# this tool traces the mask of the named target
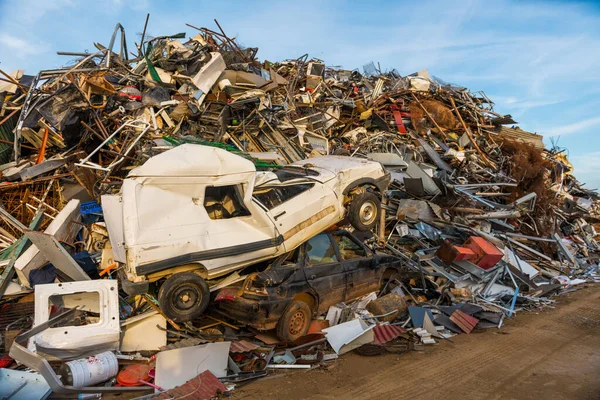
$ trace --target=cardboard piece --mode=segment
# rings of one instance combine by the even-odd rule
[[[156,312],[153,312],[141,319],[133,318],[129,320],[137,319],[130,323],[123,321],[125,325],[122,324],[122,334],[121,338],[120,351],[125,352],[150,351],[158,351],[162,346],[166,346],[167,342],[167,335],[166,330],[159,329],[159,327],[166,329],[166,319],[161,315]]]
[[[169,390],[185,383],[189,380],[208,370],[218,378],[226,377],[227,373],[227,369],[230,346],[231,342],[220,342],[216,343],[209,343],[202,345],[159,352],[156,358],[156,371],[155,384],[165,390]]]

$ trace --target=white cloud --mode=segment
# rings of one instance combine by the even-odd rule
[[[500,106],[505,109],[514,110],[528,110],[534,108],[558,104],[564,101],[560,99],[541,97],[523,98],[519,98],[515,96],[506,96],[496,95],[488,93],[489,97],[493,100],[496,105]]]
[[[591,152],[583,154],[569,157],[569,159],[576,167],[577,171],[584,173],[598,173],[600,170],[600,151]]]
[[[0,47],[4,47],[5,50],[9,50],[11,57],[25,58],[26,57],[38,55],[44,51],[46,46],[42,43],[32,41],[6,33],[0,33]]]
[[[569,157],[569,160],[573,165],[575,169],[574,174],[580,182],[585,182],[588,189],[600,188],[600,174],[598,173],[600,170],[600,151],[596,151],[594,152],[586,153],[579,155]]]
[[[542,131],[544,135],[549,136],[569,135],[570,134],[578,133],[587,129],[592,128],[600,124],[600,117],[593,117],[573,123],[553,127],[543,130]]]
[[[1,18],[6,22],[10,22],[16,25],[30,25],[36,23],[49,13],[62,9],[75,6],[74,0],[20,0],[16,1],[8,1],[3,5],[5,18]]]

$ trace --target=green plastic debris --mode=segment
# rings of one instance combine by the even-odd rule
[[[147,64],[148,70],[152,78],[157,82],[162,83],[162,81],[160,77],[155,68],[149,59],[149,55],[151,54],[153,47],[152,48],[152,43],[150,42],[147,47],[146,52],[144,56],[145,59]]]
[[[219,148],[240,156],[245,158],[253,162],[257,170],[265,170],[282,168],[282,166],[274,163],[261,160],[251,156],[247,153],[239,150],[234,146],[219,142],[213,142],[195,138],[176,138],[171,136],[163,135],[162,138],[166,141],[174,146],[178,146],[182,144],[196,144]]]

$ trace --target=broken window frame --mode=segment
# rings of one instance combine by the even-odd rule
[[[332,235],[336,246],[340,255],[342,261],[349,261],[368,257],[369,255],[365,248],[360,244],[354,240],[351,236],[342,233]],[[343,248],[341,245],[343,239],[356,247],[354,248]],[[355,257],[346,258],[344,252],[348,250],[357,253]],[[359,255],[358,252],[363,253]]]
[[[231,184],[233,185],[210,186],[206,186],[205,189],[203,203],[203,207],[211,221],[236,219],[246,217],[250,217],[251,213],[244,203],[244,192],[241,184]],[[217,218],[214,211],[209,211],[208,207],[213,207],[207,204],[207,199],[214,199],[214,197],[207,194],[210,189],[218,189],[223,190],[226,188],[233,188],[234,197],[232,201],[236,210],[229,216],[225,218],[223,212],[221,218]],[[223,196],[219,203],[222,207],[223,201],[227,197]],[[241,211],[243,215],[233,215]],[[230,193],[228,189],[226,194]]]

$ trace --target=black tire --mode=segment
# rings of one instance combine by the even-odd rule
[[[161,309],[167,317],[171,319],[175,322],[184,322],[192,320],[201,315],[207,307],[210,300],[210,291],[207,283],[198,275],[192,272],[185,272],[175,274],[169,278],[161,285],[158,295],[158,302]]]
[[[286,342],[293,342],[307,333],[312,319],[312,313],[310,308],[305,302],[293,300],[288,306],[279,320],[277,325],[276,332],[279,339]]]
[[[369,231],[374,228],[378,221],[381,210],[380,199],[375,194],[368,192],[364,192],[355,196],[351,201],[348,211],[348,218],[352,226],[359,231]]]

